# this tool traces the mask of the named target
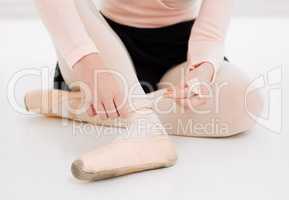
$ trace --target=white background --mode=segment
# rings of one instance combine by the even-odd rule
[[[235,4],[237,9],[235,9],[235,16],[289,16],[288,7],[288,0],[235,0]],[[35,11],[33,7],[33,0],[0,0],[0,16],[7,16],[12,17],[19,16],[23,17],[24,16],[36,16]],[[97,4],[100,0],[94,0]]]
[[[42,24],[36,16],[30,0],[0,0],[0,89],[1,93],[0,116],[1,127],[0,136],[0,199],[18,200],[25,199],[35,200],[66,199],[73,200],[86,199],[123,199],[127,200],[144,199],[152,199],[185,200],[189,199],[204,200],[238,200],[251,199],[274,200],[289,200],[289,155],[288,114],[288,99],[286,95],[289,83],[288,77],[284,76],[283,82],[280,86],[283,90],[283,99],[278,89],[271,96],[271,104],[267,104],[272,114],[267,120],[249,132],[232,138],[224,139],[204,139],[171,137],[177,146],[179,158],[177,165],[168,169],[154,171],[88,184],[81,183],[72,178],[69,169],[70,163],[82,153],[94,148],[103,142],[106,138],[98,138],[94,132],[82,136],[80,131],[73,132],[73,125],[69,122],[65,127],[60,120],[26,116],[15,112],[7,98],[7,86],[12,76],[19,70],[48,66],[53,70],[56,60],[54,50],[47,33]],[[279,66],[283,66],[283,75],[289,65],[289,0],[238,0],[228,37],[226,54],[230,60],[254,78],[267,73]],[[16,96],[20,103],[26,91],[39,87],[39,79],[31,76],[17,83]],[[282,126],[282,130],[278,134],[269,129]],[[279,80],[278,74],[269,77]]]

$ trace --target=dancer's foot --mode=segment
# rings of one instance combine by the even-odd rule
[[[116,127],[127,127],[131,120],[133,122],[134,114],[132,113],[126,118],[104,119],[106,120],[101,119],[97,116],[89,116],[87,112],[88,103],[84,97],[79,91],[71,92],[59,90],[37,90],[29,92],[25,96],[25,102],[26,110],[30,112],[38,113],[48,117],[56,117],[68,119],[76,121],[85,122],[97,125]]]

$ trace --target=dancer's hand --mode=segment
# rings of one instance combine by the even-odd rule
[[[179,103],[182,106],[186,108],[192,109],[197,106],[205,104],[207,101],[211,96],[211,87],[210,87],[213,76],[214,71],[214,67],[211,63],[205,62],[198,66],[187,71],[186,75],[185,80],[180,83],[176,88],[169,89],[167,93],[166,94],[167,97],[174,98],[178,104]]]
[[[124,94],[124,87],[118,80],[115,73],[112,73],[105,65],[102,58],[99,54],[90,54],[82,59],[73,67],[74,73],[77,79],[85,83],[88,87],[92,96],[91,105],[88,110],[88,113],[91,117],[96,115],[102,119],[122,117],[127,117],[128,113],[128,108],[126,100]]]

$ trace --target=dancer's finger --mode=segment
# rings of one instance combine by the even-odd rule
[[[106,114],[108,117],[109,118],[113,119],[118,117],[118,113],[113,101],[113,98],[106,98],[108,99],[104,99],[103,102],[104,107],[106,112]]]
[[[116,107],[120,117],[125,118],[127,118],[129,113],[128,111],[128,107],[127,102],[124,101],[124,97],[123,99],[122,97],[118,95],[114,97],[114,103]]]

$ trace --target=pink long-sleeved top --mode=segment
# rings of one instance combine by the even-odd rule
[[[189,66],[196,66],[201,63],[205,62],[209,62],[213,64],[216,72],[223,60],[224,52],[224,42],[227,28],[229,24],[232,4],[232,0],[203,0],[199,2],[196,0],[103,0],[101,10],[104,15],[117,22],[123,24],[136,27],[143,27],[152,28],[161,27],[196,18],[196,21],[192,29],[189,42],[188,59]],[[74,0],[35,0],[38,9],[41,17],[59,51],[67,63],[71,67],[86,55],[93,53],[98,53],[97,47],[87,33],[75,6]]]

